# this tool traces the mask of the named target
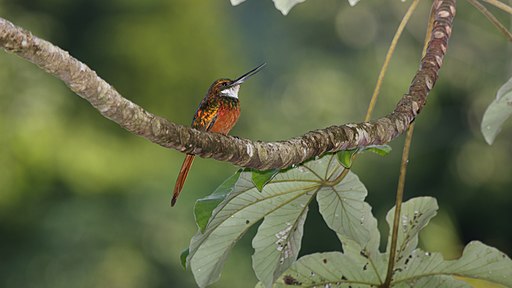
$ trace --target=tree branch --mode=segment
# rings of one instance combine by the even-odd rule
[[[28,60],[63,81],[71,90],[85,99],[104,116],[129,131],[162,146],[206,158],[212,158],[244,167],[249,167],[262,170],[273,168],[285,168],[325,153],[367,146],[387,143],[404,132],[424,106],[428,94],[436,82],[446,51],[452,28],[452,21],[455,14],[455,0],[442,0],[435,7],[435,21],[426,53],[408,91],[399,102],[393,112],[386,116],[369,122],[353,123],[316,130],[285,141],[269,142],[254,141],[213,133],[203,132],[170,122],[165,119],[147,112],[143,108],[124,98],[111,86],[86,65],[71,56],[65,51],[0,17],[0,46],[5,50]]]

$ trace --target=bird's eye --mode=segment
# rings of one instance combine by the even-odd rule
[[[230,83],[228,82],[223,82],[221,85],[221,87],[223,90],[228,88]]]

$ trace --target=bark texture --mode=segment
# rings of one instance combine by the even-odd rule
[[[253,141],[215,133],[203,132],[181,125],[173,123],[163,118],[150,113],[134,103],[124,98],[111,86],[86,65],[71,56],[65,51],[0,17],[0,47],[37,65],[42,69],[60,79],[74,92],[89,102],[104,116],[129,131],[162,146],[206,158],[211,158],[243,167],[249,167],[262,170],[274,168],[285,168],[325,153],[387,143],[403,133],[425,105],[427,97],[437,80],[439,70],[442,65],[451,33],[456,0],[434,1],[435,19],[431,38],[425,55],[407,93],[402,97],[393,112],[383,117],[369,122],[344,124],[316,130],[288,140],[273,142]]]

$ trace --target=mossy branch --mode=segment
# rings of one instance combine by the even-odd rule
[[[412,81],[408,91],[399,102],[393,112],[381,118],[368,122],[352,123],[315,130],[291,139],[275,142],[254,141],[213,133],[203,132],[181,125],[173,123],[161,117],[152,114],[122,96],[111,86],[86,65],[71,56],[65,51],[0,17],[0,47],[37,65],[42,69],[62,80],[71,90],[85,99],[104,116],[129,131],[162,146],[206,158],[211,158],[243,167],[249,167],[262,170],[274,168],[285,168],[322,154],[371,145],[385,144],[404,133],[424,106],[428,95],[438,77],[452,29],[452,21],[455,14],[455,0],[442,0],[435,8],[435,20],[425,57],[421,60],[420,67]]]

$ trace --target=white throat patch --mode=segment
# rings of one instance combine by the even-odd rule
[[[236,85],[236,86],[231,87],[222,91],[221,94],[223,96],[235,98],[239,99],[238,98],[238,92],[240,88],[240,85]]]

